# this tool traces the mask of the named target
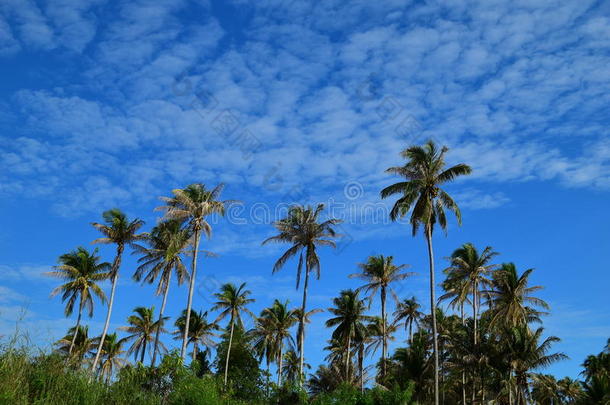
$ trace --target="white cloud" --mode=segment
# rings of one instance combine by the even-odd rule
[[[30,281],[34,280],[38,282],[48,278],[43,274],[52,270],[52,266],[24,264],[16,266],[0,265],[0,279],[12,281]]]

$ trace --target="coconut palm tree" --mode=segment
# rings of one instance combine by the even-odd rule
[[[299,357],[297,353],[294,349],[290,349],[284,354],[283,358],[283,362],[282,375],[283,381],[287,381],[293,383],[298,382],[299,374]],[[311,369],[311,365],[307,363],[304,363],[304,369]]]
[[[195,360],[199,352],[199,345],[201,345],[208,350],[216,345],[212,338],[219,336],[215,332],[219,330],[218,325],[214,322],[208,322],[207,317],[208,313],[200,311],[198,314],[195,310],[191,310],[189,326],[189,330],[187,334],[188,338],[188,343],[193,345],[192,359]],[[177,329],[174,333],[174,339],[179,340],[183,338],[186,325],[186,310],[183,310],[181,316],[176,320],[175,325]]]
[[[552,344],[561,340],[553,336],[548,337],[541,341],[541,337],[544,330],[543,328],[539,328],[532,332],[526,324],[523,324],[506,330],[503,339],[508,362],[510,364],[509,379],[514,372],[515,382],[515,397],[517,405],[525,405],[529,397],[528,381],[534,375],[529,371],[546,367],[559,360],[567,359],[566,355],[562,353],[548,353]]]
[[[163,323],[170,317],[165,317],[155,321],[154,318],[154,306],[149,308],[145,307],[137,307],[133,310],[134,314],[128,317],[127,321],[129,326],[117,328],[130,334],[123,340],[133,342],[127,353],[129,355],[134,354],[134,360],[137,361],[139,356],[139,362],[144,363],[145,354],[148,344],[152,342],[158,331],[163,332],[167,332],[163,327]]]
[[[423,313],[420,311],[421,305],[417,301],[416,297],[412,296],[411,298],[405,299],[397,304],[396,310],[393,314],[395,323],[399,326],[401,320],[405,320],[403,324],[406,332],[408,328],[408,343],[411,344],[413,337],[413,325],[419,326],[419,320],[423,317]]]
[[[326,321],[326,327],[335,327],[332,336],[334,340],[345,344],[346,353],[345,358],[345,375],[346,381],[350,379],[350,369],[352,345],[354,341],[361,340],[367,333],[367,329],[364,323],[372,318],[364,314],[366,309],[364,301],[360,299],[358,292],[353,290],[343,290],[338,297],[333,299],[334,307],[328,308],[333,317]]]
[[[186,253],[190,238],[189,231],[181,226],[180,222],[176,220],[169,220],[161,223],[153,228],[147,239],[148,247],[136,245],[135,250],[142,255],[138,260],[139,265],[133,277],[137,281],[150,284],[158,280],[156,295],[164,294],[158,320],[161,325],[166,305],[172,276],[175,275],[179,286],[188,278],[188,272],[182,261],[182,255]],[[151,365],[155,366],[158,349],[161,328],[157,328],[155,335]]]
[[[224,215],[225,207],[230,201],[220,201],[218,199],[224,186],[221,184],[210,190],[207,189],[203,183],[194,183],[183,189],[176,189],[172,190],[173,197],[160,197],[167,204],[156,209],[157,210],[165,211],[165,219],[182,221],[187,223],[187,228],[192,234],[192,243],[193,248],[190,280],[186,313],[187,314],[181,351],[181,356],[183,360],[185,359],[191,310],[196,278],[197,262],[201,235],[202,233],[209,239],[211,236],[212,230],[211,226],[206,219],[209,215],[216,214]]]
[[[324,310],[320,308],[316,308],[306,312],[303,316],[302,313],[302,308],[297,308],[293,310],[295,315],[296,319],[299,320],[297,327],[296,336],[296,341],[297,347],[301,347],[301,339],[305,340],[305,326],[311,323],[311,317],[318,313],[324,312]],[[304,321],[301,324],[300,320]]]
[[[262,362],[263,358],[266,360],[266,381],[267,396],[269,395],[270,381],[269,383],[270,373],[270,363],[277,359],[277,355],[275,352],[276,346],[274,340],[274,327],[270,319],[265,316],[264,310],[255,320],[255,326],[248,333],[252,340],[252,346],[259,362]]]
[[[226,387],[228,375],[229,361],[235,323],[236,321],[243,329],[243,324],[241,316],[242,312],[247,314],[254,318],[254,314],[245,306],[256,300],[249,298],[251,291],[245,289],[246,282],[237,287],[231,283],[226,283],[221,288],[221,292],[214,294],[217,300],[211,311],[222,310],[215,322],[218,322],[228,316],[230,333],[229,343],[225,365],[224,384]]]
[[[529,278],[534,269],[527,269],[523,274],[519,275],[515,266],[513,263],[504,263],[499,270],[495,271],[491,283],[491,289],[486,291],[490,298],[490,302],[491,326],[497,326],[501,323],[510,327],[522,325],[531,322],[540,322],[540,316],[546,313],[538,310],[534,307],[540,307],[547,310],[549,307],[547,303],[541,299],[533,296],[532,294],[542,289],[542,286],[529,286]]]
[[[83,310],[86,308],[91,319],[94,310],[93,297],[97,296],[103,304],[106,302],[106,295],[97,283],[107,279],[109,276],[110,264],[106,262],[100,262],[100,258],[97,254],[97,249],[92,252],[90,252],[83,247],[78,247],[77,249],[59,257],[59,261],[60,265],[56,266],[53,271],[45,273],[46,275],[62,279],[65,283],[55,288],[51,293],[52,297],[62,292],[62,302],[66,302],[65,315],[70,316],[73,312],[75,305],[78,299],[78,312],[76,324],[74,330],[80,331],[80,324]],[[78,333],[74,333],[67,353],[70,357],[72,352]]]
[[[119,339],[115,331],[115,333],[107,335],[104,340],[99,371],[100,377],[108,384],[113,374],[127,363],[123,356],[126,352],[122,349],[125,339]],[[101,336],[95,339],[97,341],[101,340]]]
[[[333,227],[342,221],[334,219],[323,221],[319,218],[324,208],[324,204],[320,204],[315,208],[308,206],[294,206],[290,208],[286,217],[274,223],[274,227],[278,230],[278,234],[263,241],[263,245],[273,242],[286,243],[291,245],[275,263],[273,269],[273,273],[279,271],[291,257],[299,256],[297,270],[296,285],[297,291],[300,284],[302,270],[304,264],[305,270],[303,292],[303,297],[300,315],[299,335],[297,339],[299,343],[300,373],[300,384],[302,384],[303,378],[304,349],[305,320],[308,285],[310,273],[314,272],[318,280],[321,272],[320,261],[316,249],[320,246],[329,246],[335,249],[336,245],[333,239],[338,236]]]
[[[54,343],[57,347],[57,351],[67,356],[73,365],[80,366],[83,362],[85,358],[94,347],[94,342],[88,335],[88,326],[79,325],[78,327],[73,327],[69,329],[67,335]]]
[[[471,302],[472,306],[474,327],[473,332],[473,342],[476,347],[478,336],[478,324],[480,301],[480,295],[479,286],[489,287],[490,283],[488,278],[496,266],[489,262],[498,254],[488,245],[480,254],[472,243],[466,243],[453,252],[450,258],[450,266],[444,270],[447,278],[443,285],[448,292],[439,298],[441,300],[454,296],[452,304],[459,305],[462,312],[462,323],[464,325],[463,306],[468,300],[468,293],[472,296]],[[473,384],[477,381],[473,377]],[[473,385],[473,392],[476,390]]]
[[[545,405],[551,405],[560,404],[561,400],[558,383],[553,375],[535,374],[532,377],[532,387],[531,396],[536,404]]]
[[[398,328],[395,323],[391,323],[384,326],[382,317],[377,316],[372,316],[367,326],[367,345],[365,354],[373,356],[381,347],[382,349],[385,342],[386,346],[388,341],[392,341],[396,340],[394,336]],[[386,362],[383,358],[382,362]]]
[[[385,329],[387,324],[386,309],[386,305],[387,293],[389,292],[396,296],[395,292],[392,288],[392,284],[404,280],[415,273],[401,273],[409,265],[395,265],[392,256],[377,255],[379,256],[369,256],[366,263],[359,264],[361,271],[360,273],[351,274],[349,278],[358,278],[364,281],[366,284],[358,288],[357,291],[364,291],[369,296],[369,303],[379,292],[381,303],[381,319],[384,321],[379,324],[382,326],[381,336],[386,337],[387,336]],[[386,338],[382,339],[382,376],[385,377],[386,372],[387,342]]]
[[[578,381],[565,376],[564,378],[558,381],[558,387],[560,396],[563,403],[568,404],[574,404],[578,401],[582,394],[582,388]]]
[[[452,211],[455,215],[459,224],[461,224],[461,213],[457,205],[447,192],[443,190],[441,186],[452,181],[459,176],[471,173],[471,168],[465,164],[458,164],[446,169],[445,155],[448,150],[447,146],[439,149],[435,142],[429,141],[423,146],[413,146],[402,151],[401,156],[407,160],[406,165],[390,168],[385,171],[404,177],[406,181],[399,182],[385,188],[381,192],[381,197],[385,198],[399,193],[400,198],[396,201],[390,213],[390,219],[395,220],[403,217],[411,211],[410,221],[414,237],[420,226],[423,226],[428,248],[428,254],[430,269],[430,302],[433,325],[434,380],[435,405],[439,405],[439,367],[438,344],[435,315],[436,310],[434,259],[432,241],[433,230],[436,224],[446,231],[447,219],[445,209]]]
[[[450,260],[451,265],[446,271],[449,280],[453,279],[466,281],[472,295],[472,303],[474,326],[474,341],[476,346],[477,336],[477,323],[480,298],[479,286],[489,286],[490,283],[488,277],[496,266],[488,263],[498,254],[488,245],[480,254],[472,243],[466,243],[452,253]]]
[[[277,385],[282,386],[282,369],[284,357],[284,346],[286,343],[291,350],[294,345],[294,340],[290,332],[290,328],[294,325],[297,320],[294,311],[288,309],[288,302],[281,302],[276,299],[270,307],[263,310],[261,317],[265,319],[268,324],[271,331],[271,343],[273,347],[272,352],[277,354]]]
[[[591,377],[589,380],[582,383],[582,393],[580,397],[581,401],[580,403],[588,405],[608,405],[610,402],[610,377],[606,374],[599,374]]]
[[[353,385],[357,383],[354,379],[346,379],[344,374],[341,370],[340,364],[332,363],[327,366],[321,364],[314,374],[313,373],[307,383],[307,388],[312,398],[324,393],[328,393],[336,390],[340,385],[345,384]]]
[[[112,285],[108,309],[103,330],[92,367],[92,371],[95,371],[97,367],[109,325],[111,316],[122,257],[125,246],[133,246],[135,242],[145,238],[147,234],[137,234],[138,230],[144,225],[144,221],[137,218],[130,221],[127,217],[121,210],[114,208],[103,213],[104,224],[92,222],[92,226],[105,236],[94,240],[93,243],[108,244],[116,244],[116,254],[112,265],[110,277]]]

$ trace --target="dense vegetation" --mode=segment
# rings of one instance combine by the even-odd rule
[[[273,223],[278,234],[262,242],[288,245],[271,270],[275,273],[295,259],[297,289],[303,288],[303,300],[297,309],[277,299],[257,315],[248,308],[255,298],[245,285],[224,284],[214,296],[215,303],[207,312],[194,310],[193,295],[202,237],[211,237],[210,215],[223,214],[228,201],[220,201],[221,185],[212,189],[194,183],[163,198],[163,219],[149,232],[139,232],[145,224],[139,219],[130,220],[121,210],[113,209],[103,213],[104,222],[92,224],[103,236],[94,242],[112,244],[117,248],[112,263],[103,261],[96,251],[80,247],[59,257],[59,263],[50,275],[63,281],[52,293],[65,301],[65,316],[76,315],[75,325],[56,344],[53,353],[36,353],[17,338],[5,343],[0,353],[0,403],[124,404],[300,404],[484,404],[610,404],[610,346],[584,360],[583,382],[538,373],[543,368],[566,357],[551,348],[558,338],[544,335],[542,324],[549,306],[536,295],[541,286],[530,285],[531,269],[520,271],[512,262],[496,262],[497,252],[489,246],[481,250],[468,242],[451,253],[441,281],[442,296],[436,299],[433,237],[435,228],[446,230],[448,210],[461,222],[461,210],[441,186],[471,171],[465,163],[446,168],[445,149],[429,143],[404,150],[405,165],[387,170],[405,179],[380,191],[383,198],[399,195],[389,215],[394,220],[408,215],[414,237],[422,229],[428,248],[431,312],[425,315],[417,297],[398,297],[393,287],[413,275],[387,254],[367,257],[352,276],[362,281],[361,288],[340,291],[327,310],[330,316],[325,325],[329,330],[326,363],[313,371],[305,359],[304,344],[310,317],[321,310],[306,307],[310,277],[321,278],[320,248],[336,246],[338,219],[322,219],[324,206],[293,206],[285,217]],[[140,257],[133,280],[156,285],[156,294],[162,296],[161,308],[137,307],[118,331],[108,332],[119,284],[122,256],[128,248]],[[165,314],[169,288],[173,282],[189,285],[185,311],[172,324]],[[91,337],[82,315],[93,317],[96,302],[106,306],[105,325],[101,336]],[[159,336],[170,332],[180,344],[176,349],[166,349]],[[112,282],[108,297],[99,284],[105,280]],[[389,354],[388,341],[405,342]],[[256,326],[246,331],[243,317],[250,317]],[[371,302],[379,300],[380,313],[371,313]],[[375,367],[365,367],[368,358],[376,360]],[[270,374],[270,365],[275,363],[276,375]]]

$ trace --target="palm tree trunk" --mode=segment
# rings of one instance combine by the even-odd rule
[[[192,361],[195,361],[197,357],[198,351],[198,345],[195,341],[193,344],[193,350]]]
[[[81,296],[78,315],[74,333],[73,332],[73,336],[69,349],[68,357],[70,357],[75,344],[76,338],[79,331],[79,328],[81,320],[83,304],[83,300],[82,295]]]
[[[107,314],[103,331],[100,340],[97,351],[91,370],[91,380],[94,372],[98,364],[103,345],[109,326],[114,300],[118,278],[118,272],[120,267],[124,245],[117,245],[117,251],[116,256],[112,268],[112,283],[111,292]]]
[[[270,362],[268,357],[267,356],[266,363],[267,367],[266,368],[266,381],[267,379],[266,386],[266,394],[267,398],[269,397],[270,383]]]
[[[382,285],[381,292],[381,301],[382,323],[382,377],[385,378],[386,374],[386,360],[387,350],[386,329],[386,313],[385,315],[386,307],[385,309],[386,301],[386,289]]]
[[[509,405],[511,405],[513,404],[512,391],[511,380],[512,374],[512,370],[509,370],[508,386],[509,392]]]
[[[166,282],[164,294],[160,311],[157,330],[156,330],[151,364],[154,368],[156,362],[156,358],[158,350],[159,339],[162,326],[162,321],[168,295],[171,278],[171,273]]]
[[[306,269],[305,280],[304,284],[302,305],[301,310],[300,329],[299,360],[299,384],[302,388],[304,377],[303,373],[304,363],[304,345],[305,323],[306,305],[308,285],[309,273],[309,265],[306,265]]]
[[[195,228],[194,235],[195,239],[192,263],[192,267],[187,304],[187,310],[186,314],[185,327],[183,336],[183,340],[181,350],[181,357],[183,361],[185,360],[188,340],[188,336],[190,320],[194,290],[197,266],[197,261],[200,239],[200,230]]]
[[[234,329],[234,320],[232,315],[231,317],[230,324],[231,322],[230,335],[229,344],[227,350],[227,354],[225,362],[224,385],[226,387],[228,375],[229,360],[232,342]]]
[[[477,333],[477,298],[478,294],[477,289],[477,283],[473,279],[473,300],[472,304],[473,308],[473,318],[474,324],[473,335],[474,349],[478,354],[477,346],[478,342]],[[473,375],[473,402],[475,398],[476,386],[476,377],[478,376]]]
[[[281,382],[283,363],[283,346],[280,341],[279,353],[278,358],[278,373],[277,380],[278,388],[281,387]]]
[[[364,360],[364,342],[361,342],[359,349],[358,356],[359,367],[360,377],[360,383],[361,393],[365,392],[364,391],[364,377],[363,372],[364,374],[364,368],[363,364]]]
[[[465,373],[463,369],[461,373],[462,383],[462,405],[466,405],[466,386]],[[463,301],[460,305],[460,310],[461,320],[462,326],[466,326],[465,325],[465,324],[464,302]]]
[[[439,405],[439,364],[438,341],[437,331],[436,314],[435,282],[435,277],[434,262],[432,240],[432,232],[431,225],[426,224],[426,234],[428,250],[430,273],[430,299],[432,320],[433,332],[433,342],[434,364],[434,404]]]
[[[346,363],[346,383],[350,380],[349,375],[349,369],[351,350],[351,337],[348,333],[347,344]]]
[[[413,345],[412,344],[413,338],[413,333],[412,329],[413,325],[413,319],[410,319],[409,322],[409,346]]]
[[[146,339],[144,339],[142,352],[141,355],[140,361],[143,365],[144,364],[145,354],[146,349],[147,345],[147,343]]]

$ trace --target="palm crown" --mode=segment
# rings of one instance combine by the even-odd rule
[[[217,200],[225,186],[221,183],[212,189],[207,189],[205,185],[201,183],[189,184],[185,189],[176,189],[172,190],[173,197],[161,197],[159,198],[167,204],[156,209],[165,211],[165,218],[188,222],[189,228],[193,231],[201,231],[210,238],[212,230],[210,225],[205,218],[212,214],[217,214],[224,215],[225,205],[229,202]]]
[[[137,281],[142,281],[151,284],[159,278],[159,282],[156,291],[157,295],[161,294],[172,275],[175,274],[180,285],[189,277],[181,255],[185,253],[190,236],[188,231],[182,228],[179,221],[172,220],[161,223],[153,228],[147,238],[148,247],[137,245],[134,246],[136,252],[142,254],[138,261],[139,265],[133,277]]]
[[[133,220],[129,221],[125,213],[116,208],[104,212],[102,215],[104,223],[93,222],[91,225],[104,235],[104,236],[93,241],[92,243],[109,244],[116,244],[119,250],[126,245],[132,246],[135,242],[146,238],[147,234],[138,234],[137,231],[144,225],[144,221],[137,218]],[[114,272],[118,271],[117,267],[112,269]]]
[[[418,228],[422,224],[428,227],[431,233],[434,225],[438,223],[442,229],[446,229],[446,218],[445,209],[452,211],[456,216],[457,220],[461,225],[461,213],[458,206],[448,193],[443,190],[440,186],[453,180],[459,176],[471,173],[471,168],[465,164],[458,164],[446,169],[445,155],[448,150],[447,146],[440,149],[431,140],[423,146],[413,146],[406,149],[400,155],[409,161],[403,166],[387,168],[386,172],[398,174],[407,180],[384,188],[381,192],[381,197],[385,198],[397,194],[401,195],[394,205],[390,213],[391,220],[395,220],[406,215],[412,209],[410,220],[413,234],[417,233]]]
[[[523,274],[519,275],[515,266],[513,263],[504,263],[499,270],[495,272],[491,282],[493,288],[485,292],[490,296],[491,325],[497,325],[499,322],[509,326],[516,326],[528,323],[532,321],[539,321],[539,317],[545,313],[534,308],[539,307],[546,309],[550,308],[547,303],[541,299],[533,296],[533,293],[542,289],[542,286],[529,286],[529,278],[534,269],[527,269]]]
[[[333,227],[342,221],[335,219],[330,219],[323,221],[318,220],[324,208],[324,204],[319,204],[315,208],[308,206],[295,206],[291,207],[286,218],[277,221],[273,224],[280,233],[265,240],[263,244],[274,242],[288,243],[292,245],[274,264],[273,273],[281,269],[289,259],[299,254],[296,284],[297,290],[299,286],[303,264],[305,264],[307,270],[315,272],[318,279],[320,278],[320,262],[316,250],[316,246],[324,246],[337,247],[332,238],[338,236]]]
[[[100,262],[101,258],[97,254],[97,250],[90,252],[83,247],[79,247],[75,250],[59,257],[59,261],[61,264],[55,267],[53,271],[46,273],[47,275],[65,280],[65,283],[57,287],[52,291],[51,296],[62,293],[62,301],[66,302],[65,315],[68,316],[72,314],[76,302],[80,297],[80,308],[88,308],[88,313],[90,317],[93,315],[93,297],[96,296],[104,303],[106,299],[105,293],[97,283],[107,279],[109,276],[110,264],[107,262]]]
[[[128,351],[128,354],[133,354],[136,359],[140,356],[140,362],[143,362],[147,346],[153,339],[158,328],[164,333],[163,324],[170,317],[166,317],[156,320],[154,319],[154,307],[137,307],[133,310],[134,314],[129,316],[127,320],[129,326],[120,327],[119,330],[125,331],[130,334],[124,339],[127,341],[134,340]]]

